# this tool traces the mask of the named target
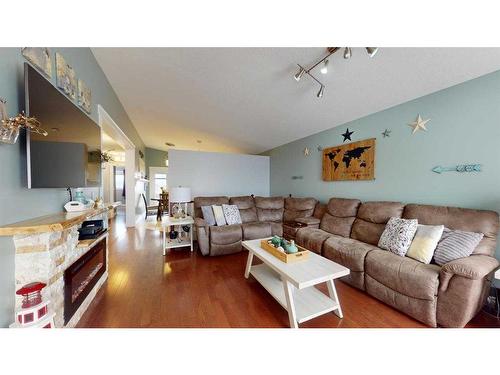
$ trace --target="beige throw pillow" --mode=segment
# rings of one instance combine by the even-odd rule
[[[212,208],[215,219],[217,226],[222,226],[226,225],[226,220],[223,211],[222,206],[212,205]]]
[[[419,224],[414,238],[406,255],[412,258],[425,264],[430,264],[439,241],[443,233],[444,227],[443,225],[434,226],[430,225],[421,225]]]

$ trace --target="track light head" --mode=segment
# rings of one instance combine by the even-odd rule
[[[372,58],[374,57],[378,50],[378,47],[365,47],[366,50],[369,56]]]
[[[294,78],[297,82],[300,81],[301,78],[305,72],[305,69],[301,67],[300,67],[299,71],[294,75]]]
[[[345,60],[346,59],[350,59],[352,55],[352,52],[350,47],[345,47],[343,56]]]
[[[329,61],[327,58],[325,61],[324,59],[323,65],[320,70],[320,71],[322,74],[326,74],[328,73],[328,69]]]
[[[322,98],[324,93],[324,85],[321,85],[320,89],[317,94],[318,99],[319,98]]]

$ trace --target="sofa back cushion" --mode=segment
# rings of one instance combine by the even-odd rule
[[[351,228],[355,219],[358,208],[361,202],[359,200],[355,199],[331,198],[328,203],[326,210],[321,220],[320,229],[330,233],[345,237],[349,237],[351,232]]]
[[[197,218],[203,218],[203,216],[201,208],[203,206],[209,206],[216,205],[220,206],[223,204],[229,204],[229,199],[228,197],[220,196],[216,196],[212,197],[195,197],[193,201],[194,203],[194,217]]]
[[[499,230],[499,216],[497,212],[484,210],[480,210],[452,207],[414,204],[409,204],[405,206],[403,218],[413,218],[418,219],[419,224],[432,225],[443,225],[447,228],[454,230],[458,230],[470,232],[483,233],[484,236],[472,253],[474,254],[483,254],[493,256],[495,252],[497,237]]]
[[[254,199],[257,212],[258,221],[265,222],[278,222],[283,220],[284,204],[284,197],[255,197]]]
[[[351,238],[377,246],[381,235],[383,232],[387,223],[391,217],[401,218],[403,213],[404,205],[399,202],[366,202],[361,204],[358,210],[356,218],[352,227]]]
[[[257,213],[253,196],[240,196],[236,197],[230,197],[230,204],[237,206],[239,210],[242,223],[255,222],[257,221]]]
[[[285,199],[284,208],[283,221],[292,221],[299,218],[309,217],[313,215],[314,211],[317,201],[313,198],[301,198],[289,197]]]

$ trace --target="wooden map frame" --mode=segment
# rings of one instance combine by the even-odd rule
[[[322,167],[322,176],[324,181],[368,180],[375,180],[375,138],[364,140],[336,146],[328,148],[323,150]],[[348,157],[345,156],[347,152]]]

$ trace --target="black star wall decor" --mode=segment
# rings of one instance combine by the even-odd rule
[[[385,129],[385,131],[380,134],[382,134],[384,138],[389,137],[390,137],[391,130]]]
[[[349,131],[348,127],[346,131],[346,132],[341,135],[344,137],[343,142],[345,142],[347,140],[351,141],[351,135],[355,132],[353,131]]]

